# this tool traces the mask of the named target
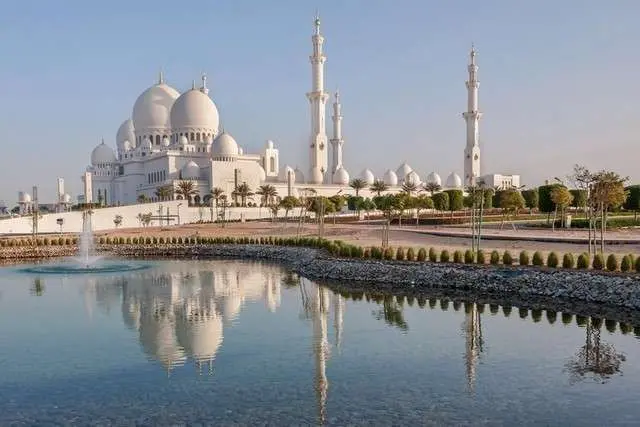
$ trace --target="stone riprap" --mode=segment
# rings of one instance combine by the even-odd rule
[[[640,274],[609,274],[601,272],[527,267],[520,267],[404,261],[384,261],[367,259],[337,258],[329,255],[326,251],[313,248],[266,245],[224,244],[174,244],[142,245],[125,244],[121,245],[97,245],[98,252],[133,258],[167,257],[196,259],[225,258],[264,260],[277,262],[307,278],[318,281],[333,287],[367,291],[398,292],[409,295],[427,294],[444,298],[473,299],[480,302],[531,308],[545,308],[582,314],[597,315],[622,321],[640,321]],[[16,260],[43,257],[71,256],[76,252],[74,246],[37,248],[29,247],[2,248],[0,258]]]

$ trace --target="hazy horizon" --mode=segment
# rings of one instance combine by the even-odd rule
[[[453,170],[462,176],[465,127],[461,114],[465,109],[468,53],[473,41],[478,51],[481,121],[482,173],[518,173],[529,187],[569,173],[576,162],[596,170],[607,168],[640,181],[634,167],[639,123],[633,112],[640,94],[637,19],[640,3],[629,0],[606,3],[593,0],[556,2],[549,0],[536,2],[462,1],[437,4],[415,0],[396,2],[367,0],[301,2],[292,0],[215,2],[195,1],[179,4],[165,0],[97,3],[71,0],[63,4],[26,2],[4,4],[0,16],[0,53],[4,59],[0,72],[0,137],[4,150],[0,163],[0,197],[10,208],[16,204],[18,191],[39,185],[41,202],[53,201],[57,177],[64,177],[67,190],[75,198],[81,191],[80,177],[90,160],[91,150],[103,139],[113,147],[119,123],[129,117],[136,97],[155,82],[162,68],[168,83],[183,92],[206,71],[212,97],[218,108],[223,126],[249,154],[260,151],[266,139],[273,139],[280,150],[280,163],[308,169],[309,106],[305,95],[311,84],[309,57],[315,10],[319,8],[326,49],[325,85],[328,92],[340,88],[344,119],[344,163],[353,178],[367,166],[378,176],[406,161],[423,177],[434,170],[444,178]],[[327,132],[331,137],[330,104],[327,110]]]

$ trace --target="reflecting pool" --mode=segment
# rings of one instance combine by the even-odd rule
[[[330,290],[271,264],[234,261],[153,261],[140,270],[76,275],[52,274],[23,266],[0,267],[0,425],[364,425],[635,425],[640,416],[640,328],[607,320],[541,310],[529,310],[430,298]]]

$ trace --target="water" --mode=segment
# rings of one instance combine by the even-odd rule
[[[334,425],[635,425],[640,414],[638,403],[640,381],[640,344],[631,326],[551,312],[521,310],[517,308],[455,303],[432,299],[331,291],[277,267],[264,264],[226,261],[168,262],[145,263],[147,270],[88,274],[31,274],[22,267],[0,268],[0,425],[311,425],[324,423]]]

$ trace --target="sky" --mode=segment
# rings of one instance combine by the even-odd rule
[[[445,179],[452,170],[462,175],[465,126],[461,114],[466,108],[466,67],[471,43],[477,47],[480,87],[482,173],[518,173],[529,188],[570,172],[577,162],[595,170],[611,169],[638,182],[639,127],[637,101],[640,97],[640,33],[637,29],[640,4],[637,0],[541,0],[537,1],[475,0],[428,1],[424,0],[276,0],[110,1],[106,2],[7,0],[0,3],[0,199],[13,207],[19,191],[39,185],[41,201],[53,201],[57,176],[65,179],[67,190],[75,198],[81,191],[80,176],[88,164],[91,150],[103,139],[114,148],[117,126],[130,116],[136,97],[155,82],[161,68],[168,83],[184,92],[206,71],[211,95],[220,112],[221,123],[247,152],[258,152],[270,138],[280,150],[280,163],[308,170],[309,105],[305,95],[312,85],[309,58],[315,11],[320,13],[326,53],[325,83],[328,91],[339,88],[343,107],[344,158],[347,170],[355,177],[367,166],[378,176],[406,161],[423,177],[435,170]],[[327,107],[327,133],[331,133],[331,107]]]

